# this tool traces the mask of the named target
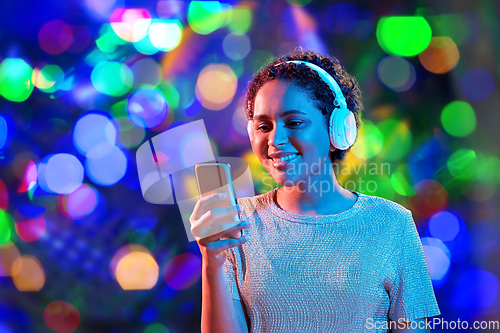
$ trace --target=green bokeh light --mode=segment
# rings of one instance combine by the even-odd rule
[[[52,93],[58,90],[64,82],[64,73],[60,67],[56,65],[46,65],[41,69],[40,74],[48,81],[54,82],[54,84],[50,87],[45,89],[41,88],[39,89],[42,91],[46,93]]]
[[[415,193],[410,181],[411,177],[410,176],[410,172],[408,166],[405,164],[401,164],[403,165],[398,166],[396,170],[391,174],[391,184],[395,191],[399,194],[405,196],[413,196]]]
[[[33,69],[22,59],[18,58],[6,58],[0,65],[0,95],[1,95],[8,100],[15,102],[23,102],[30,96],[33,90],[34,86],[31,80],[32,78]]]
[[[382,150],[384,143],[384,137],[380,130],[369,120],[364,120],[359,133],[356,144],[353,146],[352,151],[355,156],[362,159],[367,159],[372,157],[378,154]]]
[[[108,61],[104,61],[99,63],[98,63],[91,73],[91,80],[96,90],[104,94],[115,96],[121,96],[127,93],[133,85],[133,73],[127,65],[118,62]]]
[[[11,238],[12,231],[10,217],[6,211],[0,210],[0,244],[4,244],[8,242]]]
[[[178,107],[180,98],[179,92],[177,90],[170,82],[163,82],[162,84],[161,82],[159,89],[165,97],[167,101],[169,106],[174,109]]]
[[[239,78],[244,72],[244,62],[241,60],[237,61],[234,61],[227,64],[231,67],[231,68],[236,76],[237,77]]]
[[[453,136],[460,137],[465,137],[471,134],[475,130],[476,126],[476,118],[475,113],[471,105],[464,101],[453,101],[444,107],[441,116],[441,121],[442,125],[446,132]]]
[[[453,40],[457,46],[460,46],[470,38],[472,31],[470,24],[465,13],[453,13],[452,14],[430,15],[426,17],[426,21],[427,20],[433,32],[434,36],[448,36],[453,39]]]
[[[170,331],[163,325],[159,323],[155,323],[147,326],[143,333],[170,333]]]
[[[219,1],[191,1],[188,8],[187,19],[189,24],[193,31],[199,34],[205,35],[209,34],[222,27],[226,22],[226,14]]]
[[[389,54],[394,54],[407,57],[416,55],[426,49],[431,41],[432,31],[427,21],[422,16],[394,16],[390,17],[382,17],[378,23],[376,32],[376,36],[379,44],[384,51]]]
[[[103,24],[99,32],[100,36],[96,41],[96,45],[101,52],[107,53],[111,53],[115,52],[117,45],[123,45],[128,42],[119,37],[112,28],[110,24]]]
[[[104,34],[96,40],[96,44],[99,50],[105,53],[111,53],[115,52],[117,45],[118,44],[113,43],[112,39],[108,34]]]
[[[265,65],[274,58],[273,54],[269,51],[265,50],[252,50],[250,54],[247,58],[248,59],[248,63],[252,64],[251,72],[257,72],[261,67]]]
[[[128,115],[127,107],[128,101],[127,99],[120,101],[111,106],[110,111],[110,113],[113,117],[114,118],[124,117]]]
[[[250,8],[246,7],[238,7],[233,10],[231,20],[227,28],[232,32],[239,32],[246,33],[250,29],[252,22],[252,12]]]
[[[287,3],[294,6],[304,6],[310,3],[313,0],[286,0]]]
[[[500,173],[500,159],[495,156],[487,154],[482,153],[478,153],[477,158],[477,163],[474,169],[476,174],[476,178],[480,181],[485,183],[494,184],[498,181]]]
[[[477,157],[475,151],[468,149],[459,149],[450,156],[447,162],[447,166],[450,173],[453,177],[458,179],[465,180],[470,180],[474,178],[476,169]]]
[[[403,122],[393,119],[387,119],[378,123],[377,126],[384,137],[384,146],[380,154],[381,157],[387,160],[394,161],[400,160],[410,152],[412,145],[412,136],[407,126]]]
[[[391,183],[391,178],[389,175],[380,173],[373,175],[367,174],[360,177],[361,181],[354,179],[351,181],[356,182],[356,191],[368,195],[381,197],[389,200],[393,200],[395,196],[395,191]],[[347,181],[345,184],[345,188],[350,190],[352,189],[351,182]]]

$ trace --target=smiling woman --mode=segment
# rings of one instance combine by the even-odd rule
[[[336,180],[333,165],[343,159],[355,141],[362,108],[360,91],[355,79],[344,70],[337,59],[299,49],[288,55],[277,58],[259,70],[249,84],[247,99],[248,132],[254,152],[265,169],[281,187],[255,197],[239,198],[238,202],[249,222],[236,227],[244,230],[245,238],[220,240],[216,235],[198,242],[203,256],[203,275],[202,332],[386,332],[390,322],[406,323],[407,328],[398,326],[396,332],[426,332],[425,327],[418,331],[408,323],[425,323],[425,318],[440,314],[433,290],[422,245],[410,211],[395,202],[342,188]],[[234,213],[228,209],[220,212],[202,210],[205,202],[199,202],[191,218],[198,220]]]

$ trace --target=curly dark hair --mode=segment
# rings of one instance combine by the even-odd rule
[[[261,87],[267,82],[278,79],[286,80],[300,88],[308,94],[315,105],[321,111],[324,116],[326,127],[328,129],[330,116],[333,110],[336,106],[333,103],[335,99],[334,94],[326,82],[313,70],[303,64],[285,63],[275,66],[276,64],[292,60],[298,60],[312,63],[320,67],[330,74],[336,81],[339,85],[346,99],[348,109],[352,111],[356,120],[356,125],[359,130],[361,123],[361,113],[363,109],[361,93],[356,79],[348,73],[343,68],[337,58],[330,56],[325,56],[319,53],[298,47],[289,53],[281,56],[272,60],[268,64],[261,67],[249,82],[246,95],[246,114],[248,121],[253,119],[255,100],[257,94]],[[337,149],[329,155],[332,163],[342,160],[350,149],[345,150]]]

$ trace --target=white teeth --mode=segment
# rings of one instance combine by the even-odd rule
[[[299,155],[297,154],[290,154],[292,155],[288,155],[284,157],[278,159],[274,159],[275,162],[280,162],[289,160],[293,159]]]

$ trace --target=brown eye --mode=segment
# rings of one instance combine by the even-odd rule
[[[267,125],[263,124],[261,126],[260,124],[257,128],[257,130],[262,130],[268,127]]]
[[[299,126],[304,122],[300,121],[290,121],[288,124],[293,127]]]

